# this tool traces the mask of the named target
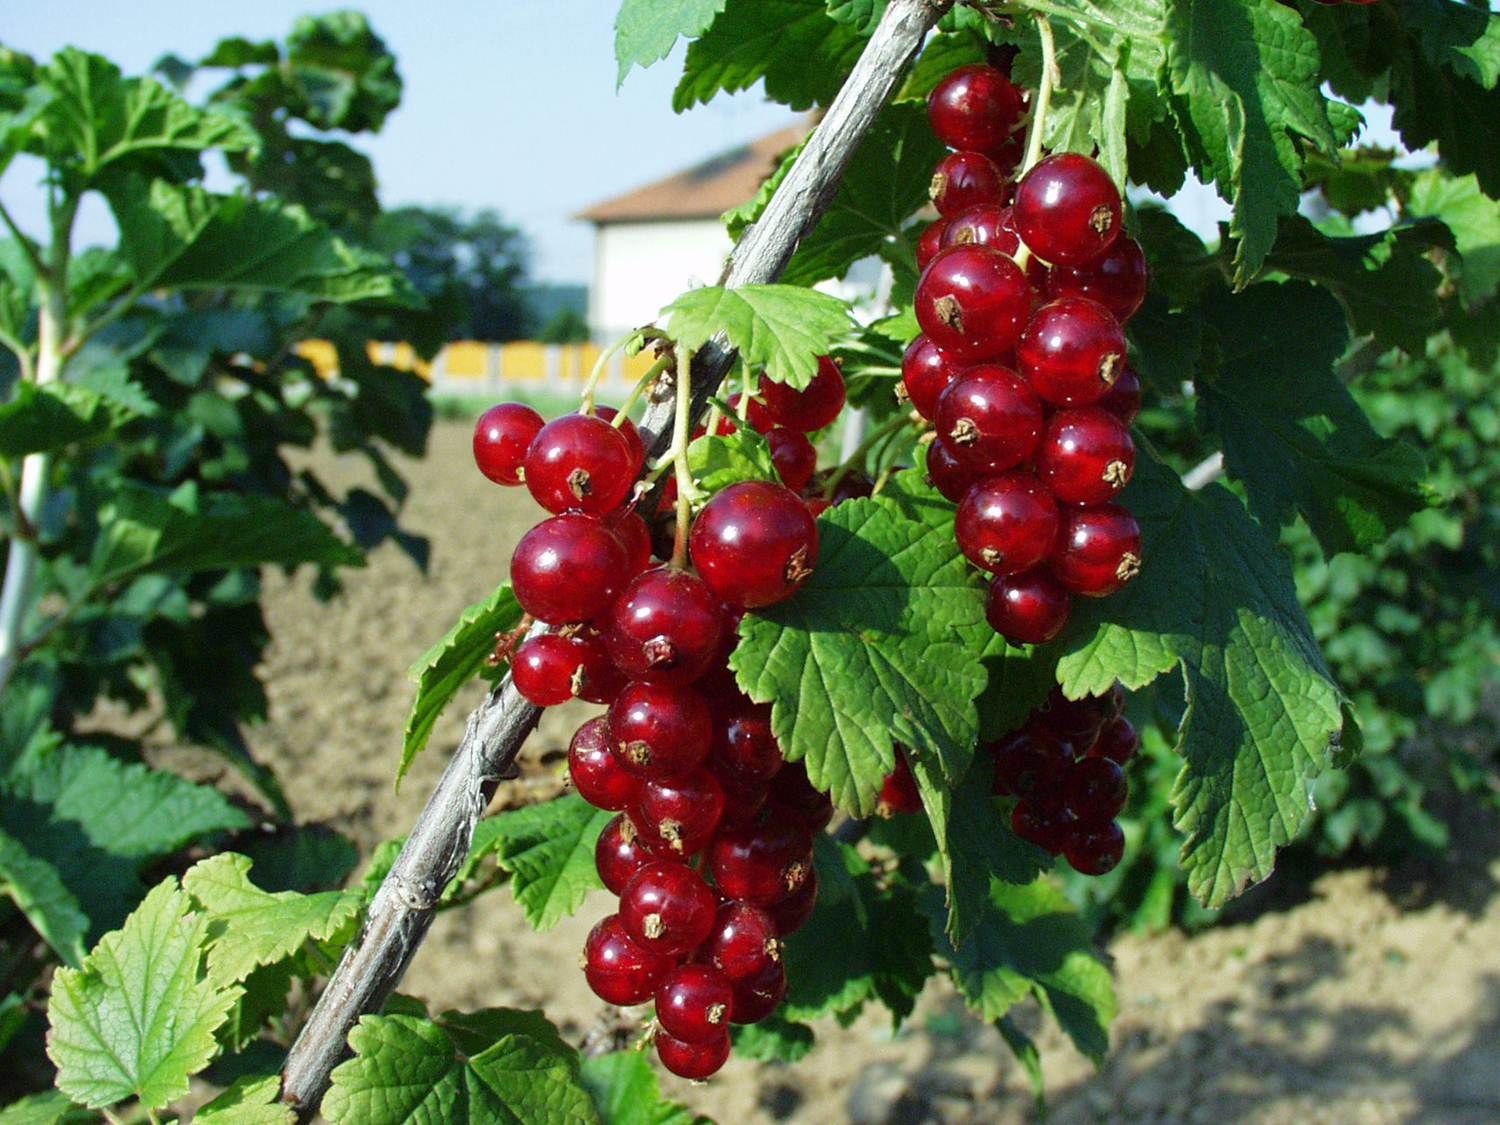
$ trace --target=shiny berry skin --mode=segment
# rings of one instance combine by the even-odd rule
[[[516,486],[523,483],[523,465],[527,449],[546,422],[533,408],[520,403],[500,403],[486,410],[476,422],[472,442],[473,455],[477,466],[485,477],[501,485]]]
[[[725,805],[720,824],[720,831],[736,831],[750,824],[760,813],[769,798],[769,785],[765,783],[745,784],[734,782],[723,782],[725,794]]]
[[[796,821],[812,833],[821,832],[830,822],[834,811],[830,795],[813,787],[802,763],[787,763],[771,782],[771,798],[783,809],[791,813]]]
[[[781,936],[785,937],[797,931],[810,919],[815,909],[818,895],[818,876],[815,868],[800,888],[788,897],[768,908]]]
[[[943,390],[956,379],[967,365],[951,359],[926,337],[918,335],[906,349],[902,363],[902,379],[906,394],[913,408],[924,418],[930,420],[935,416],[937,400]]]
[[[950,149],[994,152],[1004,147],[1019,123],[1025,109],[1023,93],[1002,71],[986,65],[972,65],[956,69],[940,81],[929,96],[928,107],[929,122],[935,135]]]
[[[1137,753],[1140,743],[1138,734],[1132,724],[1123,717],[1117,717],[1105,723],[1095,742],[1088,752],[1090,756],[1109,760],[1121,766],[1127,764]]]
[[[1053,406],[1077,406],[1093,404],[1103,397],[1125,369],[1126,340],[1117,320],[1102,305],[1084,298],[1064,297],[1044,305],[1032,316],[1016,350],[1021,371],[1039,397]]]
[[[1077,699],[1070,699],[1064,695],[1060,687],[1054,687],[1045,702],[1033,713],[1032,726],[1045,730],[1067,742],[1081,752],[1093,745],[1108,717],[1106,713],[1110,705],[1109,696],[1087,696]]]
[[[990,584],[987,597],[986,616],[990,626],[1008,642],[1015,645],[1047,643],[1056,637],[1066,624],[1070,613],[1071,596],[1043,566],[1019,574],[995,577]]]
[[[619,413],[614,407],[600,406],[595,409],[595,415],[613,426],[623,435],[631,451],[633,470],[631,474],[632,481],[641,474],[646,457],[646,451],[644,442],[637,428],[628,417],[616,427],[613,423]]]
[[[928,479],[943,496],[955,504],[961,502],[964,496],[979,478],[978,474],[959,461],[953,454],[947,443],[939,439],[928,447],[926,462]]]
[[[701,944],[711,932],[717,908],[717,897],[695,870],[678,861],[659,860],[639,868],[620,895],[620,919],[630,940],[643,949],[658,955],[677,955],[686,953]]]
[[[997,203],[975,205],[957,214],[949,220],[941,241],[942,248],[966,245],[985,245],[1012,256],[1018,252],[1021,243],[1019,235],[1014,228],[1011,208]]]
[[[707,1079],[720,1070],[730,1056],[732,1044],[727,1029],[714,1038],[702,1043],[690,1043],[659,1031],[654,1040],[654,1046],[660,1061],[667,1070],[680,1078],[696,1081]]]
[[[567,702],[578,694],[577,688],[581,688],[584,674],[584,646],[573,639],[556,633],[546,633],[526,640],[515,652],[510,669],[515,687],[524,698],[538,707],[552,707]]]
[[[595,848],[596,869],[605,887],[617,897],[640,868],[664,856],[649,849],[635,825],[625,813],[612,819],[601,833]]]
[[[1047,292],[1051,298],[1073,296],[1091,299],[1105,306],[1122,324],[1137,312],[1144,301],[1149,287],[1149,271],[1144,253],[1136,240],[1122,233],[1101,256],[1080,265],[1057,265],[1048,273]]]
[[[940,215],[948,219],[969,208],[982,204],[999,202],[1006,183],[997,166],[988,157],[976,152],[956,152],[944,158],[936,167],[929,189],[929,196]]]
[[[665,778],[684,773],[701,764],[707,755],[712,737],[712,722],[707,704],[693,688],[632,682],[624,688],[609,709],[608,722],[611,749],[627,771],[641,778]]]
[[[829,357],[822,355],[819,359],[817,373],[805,389],[797,390],[784,383],[773,382],[762,374],[758,387],[759,397],[763,400],[766,412],[775,424],[805,433],[822,429],[837,419],[846,402],[846,388],[839,366]]]
[[[1062,851],[1069,864],[1081,874],[1096,876],[1107,874],[1119,864],[1124,850],[1124,835],[1118,824],[1112,821],[1096,825],[1076,825],[1067,833]]]
[[[1038,737],[1027,730],[1015,732],[988,746],[995,768],[993,790],[996,795],[1018,797],[1043,803],[1058,790],[1073,758],[1070,748],[1054,738]]]
[[[598,518],[580,513],[570,513],[549,518],[528,531],[519,542],[512,557],[510,573],[513,591],[522,609],[537,619],[553,625],[587,621],[598,616],[611,604],[622,585],[627,563],[626,552],[618,537]]]
[[[1036,472],[1060,503],[1078,505],[1100,504],[1110,500],[1121,491],[1131,478],[1135,463],[1135,447],[1128,428],[1113,415],[1095,406],[1056,411],[1049,419],[1036,458]]]
[[[570,413],[547,423],[532,441],[524,461],[524,480],[532,496],[544,508],[556,514],[576,509],[600,516],[620,506],[632,489],[637,473],[635,455],[626,436],[599,417]]]
[[[575,732],[570,745],[568,758],[570,775],[574,787],[585,800],[594,807],[610,811],[622,811],[634,804],[640,781],[625,769],[609,748],[607,720],[601,716],[587,721]]]
[[[920,812],[923,807],[921,797],[909,765],[898,749],[895,768],[884,780],[878,797],[877,814],[885,819],[896,815]]]
[[[916,246],[916,259],[919,272],[923,271],[942,248],[942,240],[948,224],[946,220],[940,219],[925,227],[918,238]]]
[[[1121,232],[1122,204],[1119,190],[1102,167],[1087,156],[1064,152],[1039,161],[1019,182],[1013,202],[1015,222],[1023,240],[1033,253],[1052,265],[1077,266],[1098,258],[1111,246]]]
[[[1047,807],[1024,799],[1017,803],[1012,813],[1011,827],[1015,835],[1040,847],[1054,855],[1061,854],[1071,835],[1074,825],[1070,815],[1060,808]]]
[[[587,982],[596,995],[610,1004],[627,1006],[641,1003],[651,998],[659,984],[673,968],[673,959],[644,949],[630,938],[619,915],[610,915],[594,926],[586,941],[583,958],[583,965]]]
[[[812,840],[806,829],[777,814],[777,807],[769,806],[753,824],[736,832],[719,834],[708,849],[709,865],[716,883],[725,897],[761,906],[771,906],[798,890],[811,872]]]
[[[790,597],[811,574],[818,554],[817,522],[797,495],[784,487],[760,481],[734,483],[714,496],[700,513],[690,532],[691,561],[710,590],[723,601],[736,607],[755,608],[774,604]]]
[[[677,856],[694,856],[706,846],[719,826],[725,804],[725,792],[719,780],[709,771],[700,767],[675,777],[642,781],[631,818],[652,850]]]
[[[1031,288],[1025,274],[1009,256],[990,246],[960,245],[944,250],[933,259],[921,276],[915,295],[915,314],[923,332],[943,351],[970,363],[1002,358],[1019,339],[1031,309]]]
[[[700,951],[731,983],[755,978],[781,959],[780,932],[771,914],[762,908],[739,902],[728,902],[720,906],[711,934]]]
[[[784,964],[776,961],[755,977],[733,983],[734,999],[731,1012],[731,1022],[740,1025],[757,1023],[774,1013],[785,997],[787,989],[787,980]]]
[[[1142,388],[1139,377],[1134,370],[1127,364],[1109,390],[1094,405],[1112,414],[1128,427],[1133,424],[1140,412]]]
[[[766,432],[765,437],[770,449],[773,464],[784,485],[794,492],[801,492],[806,488],[817,468],[817,450],[804,433],[783,427],[775,427]]]
[[[609,653],[620,670],[633,680],[681,686],[702,676],[718,654],[724,634],[724,620],[719,601],[701,580],[682,570],[660,566],[638,576],[628,584],[611,607],[604,632]]]
[[[1031,569],[1048,557],[1055,544],[1059,525],[1059,510],[1049,491],[1031,473],[1016,472],[982,480],[972,487],[959,505],[955,519],[955,537],[965,556],[978,567],[996,575],[1018,574]]]
[[[1064,586],[1075,593],[1101,598],[1113,593],[1138,575],[1142,564],[1139,526],[1127,510],[1113,503],[1095,507],[1065,509],[1057,545],[1050,564],[1054,574]]]
[[[1011,369],[995,364],[983,364],[970,368],[939,396],[934,428],[958,463],[979,474],[1004,472],[1030,459],[1040,441],[1043,425],[1042,406],[1025,382]]]
[[[625,548],[627,559],[627,574],[634,576],[648,569],[651,563],[652,551],[651,532],[645,521],[637,511],[616,511],[606,517],[606,523]]]
[[[674,969],[658,987],[655,996],[656,1018],[669,1036],[687,1043],[705,1043],[716,1039],[728,1028],[733,995],[729,980],[717,969],[710,965],[690,962]]]
[[[1128,785],[1123,769],[1116,763],[1103,757],[1084,757],[1072,762],[1062,784],[1062,796],[1065,806],[1079,821],[1091,824],[1100,824],[1114,819],[1124,807],[1128,796]]]
[[[783,756],[771,728],[771,707],[767,704],[757,704],[742,698],[714,710],[714,738],[710,753],[710,767],[723,779],[741,786],[764,784],[776,776],[783,766]]]

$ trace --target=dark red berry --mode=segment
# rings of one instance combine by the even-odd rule
[[[1123,767],[1133,758],[1139,749],[1139,737],[1132,724],[1123,717],[1116,717],[1105,724],[1094,744],[1088,752],[1090,756],[1107,759]]]
[[[633,470],[631,474],[632,482],[641,474],[646,457],[646,451],[643,439],[632,421],[627,418],[615,427],[626,440],[631,451]],[[597,417],[613,425],[619,413],[615,408],[607,406],[598,406],[594,412]]]
[[[797,931],[810,919],[816,906],[818,891],[818,880],[816,868],[809,873],[803,885],[790,896],[768,908],[781,936],[785,937]]]
[[[690,545],[691,560],[706,584],[722,600],[737,607],[756,608],[770,605],[790,597],[810,575],[817,558],[818,536],[816,521],[796,494],[783,486],[749,480],[728,486],[709,501],[691,528]]]
[[[703,762],[708,752],[712,737],[712,724],[709,709],[700,695],[691,688],[633,682],[626,686],[608,710],[608,723],[611,749],[628,771],[642,778],[666,778],[685,773]]]
[[[943,496],[954,503],[959,503],[979,478],[979,474],[967,467],[955,457],[947,443],[940,439],[928,446],[926,464],[928,479]]]
[[[979,568],[998,575],[1017,574],[1031,569],[1047,558],[1055,545],[1059,526],[1059,511],[1049,491],[1030,473],[1015,472],[978,481],[959,504],[955,520],[955,537],[966,557]]]
[[[1009,643],[1017,645],[1048,643],[1060,633],[1069,618],[1071,598],[1067,590],[1044,568],[1039,567],[1019,574],[995,577],[990,583],[985,614],[991,627]]]
[[[722,893],[729,898],[762,906],[774,905],[799,889],[811,870],[811,837],[805,829],[777,813],[776,807],[769,807],[751,825],[732,833],[722,833],[712,842],[708,853],[710,870]]]
[[[533,440],[524,460],[524,480],[532,496],[543,508],[555,513],[578,510],[598,515],[612,511],[621,505],[632,489],[637,473],[635,455],[626,436],[597,416],[571,414],[549,421]]]
[[[1114,503],[1096,507],[1065,509],[1056,549],[1050,564],[1054,574],[1064,586],[1075,593],[1096,597],[1108,596],[1136,577],[1142,565],[1139,527],[1128,511]]]
[[[743,903],[727,902],[719,908],[713,930],[701,951],[730,982],[753,979],[763,973],[769,965],[781,961],[780,932],[771,914],[762,908]]]
[[[735,831],[751,823],[765,805],[769,796],[769,787],[766,783],[748,784],[733,782],[724,782],[725,806],[720,825],[720,831]]]
[[[800,492],[806,488],[817,468],[817,450],[804,433],[783,427],[774,427],[764,435],[769,445],[773,464],[784,485],[793,492]]]
[[[971,367],[939,396],[935,424],[938,435],[956,459],[975,473],[1002,472],[1022,464],[1034,454],[1043,428],[1041,405],[1026,383],[1012,370],[992,363]]]
[[[1015,732],[988,746],[995,767],[993,789],[996,795],[1018,797],[1043,803],[1048,796],[1057,792],[1072,760],[1071,748],[1053,738],[1038,737],[1024,730]]]
[[[923,806],[920,793],[909,765],[898,747],[895,769],[884,780],[878,798],[876,813],[885,819],[900,814],[908,814],[922,811]]]
[[[781,807],[791,812],[795,819],[811,833],[821,832],[831,820],[834,810],[829,794],[812,786],[802,763],[786,763],[771,782],[771,798]]]
[[[511,675],[516,688],[525,699],[539,707],[557,706],[575,697],[575,682],[581,687],[583,671],[580,647],[570,639],[554,632],[527,639],[516,651],[511,663]]]
[[[755,977],[733,984],[734,999],[731,1014],[731,1022],[740,1025],[757,1023],[774,1013],[785,997],[787,989],[787,981],[784,963],[774,962]]]
[[[710,754],[710,765],[721,779],[743,786],[763,784],[775,777],[784,764],[782,754],[771,728],[771,707],[767,704],[757,704],[739,696],[714,710],[714,739]]]
[[[971,363],[1004,357],[1020,337],[1031,308],[1031,288],[1025,274],[1009,256],[989,246],[963,245],[943,250],[924,270],[915,294],[915,313],[922,331],[943,351]]]
[[[681,1078],[697,1081],[707,1079],[720,1070],[731,1054],[731,1040],[727,1030],[712,1039],[699,1043],[689,1043],[660,1031],[653,1040],[658,1057],[666,1069]]]
[[[1123,368],[1119,377],[1103,397],[1094,404],[1099,408],[1105,410],[1117,417],[1127,427],[1133,424],[1140,412],[1142,390],[1139,376],[1128,364]]]
[[[1146,297],[1149,285],[1149,273],[1145,256],[1139,244],[1127,235],[1120,235],[1102,255],[1078,266],[1057,265],[1050,272],[1048,279],[1048,292],[1051,297],[1075,296],[1092,299],[1105,306],[1122,323],[1130,319],[1140,307]]]
[[[651,530],[637,511],[617,511],[606,518],[606,522],[625,548],[627,559],[627,573],[633,576],[642,572],[650,566],[652,554]]]
[[[903,353],[902,378],[906,395],[912,406],[922,417],[930,420],[935,417],[937,401],[943,390],[959,376],[966,365],[956,362],[946,355],[926,337],[918,335]]]
[[[1072,762],[1062,784],[1062,795],[1065,806],[1080,821],[1092,824],[1099,824],[1113,819],[1124,808],[1128,795],[1128,786],[1123,769],[1115,762],[1103,757],[1084,757]]]
[[[627,563],[625,549],[617,537],[599,518],[574,512],[549,518],[527,532],[518,543],[511,561],[511,587],[523,611],[540,620],[553,625],[592,620],[609,607],[623,583]]]
[[[701,676],[718,655],[725,628],[719,601],[701,580],[680,569],[660,567],[644,572],[629,583],[611,607],[604,633],[610,654],[619,668],[631,679],[654,683],[685,685]]]
[[[1069,815],[1059,807],[1054,808],[1023,799],[1017,803],[1012,813],[1011,827],[1015,835],[1040,847],[1054,855],[1060,854],[1069,839],[1073,824]]]
[[[1126,426],[1115,416],[1097,407],[1058,410],[1049,419],[1036,456],[1037,473],[1061,504],[1087,505],[1107,502],[1120,492],[1132,477],[1135,463],[1134,443]]]
[[[643,949],[659,955],[683,954],[699,946],[711,932],[717,907],[715,894],[693,869],[678,861],[659,860],[639,868],[620,895],[620,919],[631,940]]]
[[[1043,728],[1071,745],[1081,753],[1091,747],[1108,717],[1106,713],[1109,703],[1109,696],[1087,696],[1077,699],[1069,699],[1059,686],[1054,686],[1047,699],[1033,714],[1032,726]]]
[[[1072,152],[1047,157],[1032,168],[1018,184],[1013,204],[1016,225],[1026,245],[1039,257],[1054,265],[1080,265],[1100,257],[1116,239],[1121,231],[1122,205],[1119,190],[1102,167],[1090,158]]]
[[[1117,680],[1111,686],[1105,694],[1101,697],[1103,701],[1103,712],[1107,721],[1123,716],[1128,702],[1128,695],[1122,683]]]
[[[1005,181],[998,168],[989,158],[977,152],[956,152],[944,158],[936,167],[929,189],[929,196],[940,215],[949,218],[969,208],[982,204],[1000,202],[1005,185]]]
[[[869,498],[873,493],[874,481],[869,475],[861,471],[856,470],[845,473],[835,488],[831,499],[835,506],[851,499]]]
[[[925,226],[918,239],[916,247],[916,256],[918,271],[922,272],[942,248],[942,239],[947,226],[947,220],[940,219]]]
[[[651,849],[680,856],[694,856],[707,845],[720,824],[725,802],[724,790],[718,779],[706,769],[700,767],[671,778],[647,780],[641,783],[632,817]]]
[[[675,968],[659,985],[655,995],[656,1018],[668,1036],[687,1043],[706,1043],[720,1037],[729,1026],[733,995],[729,980],[717,969],[710,965],[699,963],[689,963]]]
[[[629,881],[640,868],[662,857],[650,850],[627,815],[621,814],[610,821],[601,834],[595,846],[596,869],[605,887],[616,896],[622,893]]]
[[[1077,871],[1086,875],[1097,876],[1106,874],[1118,865],[1123,855],[1124,845],[1124,833],[1116,822],[1094,825],[1076,825],[1068,832],[1062,851],[1069,864]]]
[[[1013,257],[1019,250],[1021,243],[1019,235],[1013,226],[1012,208],[996,203],[988,203],[971,207],[953,216],[948,222],[941,239],[942,248],[966,245],[985,245]]]
[[[585,722],[574,734],[569,751],[569,770],[574,787],[587,802],[597,808],[613,811],[621,811],[633,805],[639,785],[638,779],[626,770],[609,748],[607,720],[601,716]]]
[[[1034,313],[1016,350],[1022,373],[1040,398],[1055,406],[1079,406],[1094,403],[1105,395],[1124,370],[1126,341],[1118,322],[1103,306],[1081,297],[1064,297],[1043,306]]]
[[[508,486],[523,484],[523,465],[527,449],[545,424],[541,415],[530,407],[520,403],[501,403],[486,410],[476,422],[472,441],[473,457],[482,474],[494,482]]]
[[[630,938],[619,915],[610,915],[594,926],[586,941],[583,962],[586,979],[594,993],[610,1004],[626,1006],[642,1003],[652,997],[658,985],[673,968],[673,959],[644,949]]]
[[[762,374],[758,387],[759,396],[764,402],[766,411],[775,424],[805,433],[822,429],[837,419],[846,402],[845,383],[838,364],[829,356],[821,356],[818,362],[818,369],[810,384],[800,391],[784,383],[774,382]]]
[[[1020,122],[1025,109],[1023,94],[1004,73],[992,66],[972,65],[955,69],[938,83],[929,97],[928,116],[934,134],[951,149],[992,153],[1003,148]]]

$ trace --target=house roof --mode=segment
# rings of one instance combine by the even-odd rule
[[[763,182],[775,169],[777,157],[801,141],[810,126],[800,123],[715,156],[677,174],[600,203],[573,217],[599,224],[620,222],[702,218],[713,218],[750,200]]]

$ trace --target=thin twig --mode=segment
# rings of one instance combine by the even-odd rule
[[[1191,491],[1201,490],[1222,477],[1225,471],[1223,452],[1215,452],[1205,458],[1182,476],[1182,482],[1185,488]]]

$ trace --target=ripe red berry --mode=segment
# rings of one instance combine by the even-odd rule
[[[811,573],[817,557],[818,537],[816,522],[798,496],[786,488],[765,482],[749,481],[728,486],[709,501],[693,525],[690,538],[690,558],[709,589],[722,600],[737,607],[754,608],[771,605],[793,595]]]
[[[794,492],[801,492],[806,488],[817,468],[817,450],[804,433],[783,427],[775,427],[766,432],[765,437],[770,449],[773,464],[784,485]]]
[[[1026,245],[1040,258],[1055,265],[1079,265],[1100,257],[1116,239],[1121,231],[1122,203],[1119,191],[1104,168],[1088,157],[1072,152],[1047,157],[1032,168],[1018,184],[1013,204],[1016,225]]]
[[[776,807],[768,807],[751,825],[732,833],[721,833],[710,846],[708,854],[710,870],[722,893],[729,898],[762,906],[773,905],[799,889],[811,870],[812,841],[806,829],[777,813]]]
[[[637,428],[631,420],[627,418],[615,427],[626,440],[631,451],[633,471],[631,473],[632,483],[641,474],[646,457],[646,451],[644,442]],[[597,417],[613,425],[618,413],[615,408],[607,406],[598,406],[594,412]]]
[[[954,503],[959,503],[979,478],[978,474],[957,459],[945,441],[938,439],[928,447],[926,462],[928,479],[943,496]]]
[[[588,984],[601,999],[618,1006],[627,1006],[644,1002],[652,997],[658,985],[673,967],[672,958],[644,949],[630,938],[619,915],[610,915],[594,926],[587,939],[583,957],[583,966]]]
[[[725,804],[725,792],[718,779],[706,769],[697,768],[672,778],[646,780],[641,783],[632,818],[650,848],[678,856],[694,856],[706,846],[719,826]]]
[[[1126,338],[1116,319],[1102,305],[1084,298],[1063,297],[1039,308],[1030,320],[1016,350],[1022,372],[1039,398],[1055,406],[1079,406],[1094,403],[1104,396],[1125,369]]]
[[[915,314],[923,332],[942,350],[968,362],[998,359],[1006,354],[1019,338],[1031,308],[1031,288],[1025,274],[1009,256],[990,246],[962,245],[943,250],[924,270],[915,294]]]
[[[654,1039],[654,1046],[659,1059],[667,1070],[681,1078],[697,1081],[707,1079],[721,1069],[731,1053],[731,1040],[727,1029],[714,1038],[700,1043],[690,1043],[660,1031]]]
[[[609,748],[607,721],[601,716],[585,722],[574,734],[569,751],[569,771],[574,787],[587,802],[597,808],[613,811],[621,811],[633,805],[639,785],[638,779],[624,768]]]
[[[556,633],[546,633],[527,640],[517,649],[511,663],[511,675],[516,688],[525,699],[539,707],[552,707],[567,702],[580,693],[584,674],[584,646],[573,639]]]
[[[918,271],[922,272],[942,248],[942,239],[947,226],[947,220],[940,219],[925,226],[916,244],[916,256]]]
[[[633,576],[642,572],[650,566],[652,551],[651,532],[645,521],[638,512],[620,510],[606,517],[606,523],[625,548],[627,559],[627,573]]]
[[[1060,686],[1054,686],[1046,700],[1033,713],[1031,726],[1045,730],[1068,743],[1081,753],[1093,744],[1108,716],[1107,712],[1111,704],[1110,696],[1086,696],[1076,699],[1067,698]]]
[[[711,932],[717,907],[716,897],[697,872],[679,861],[659,860],[639,868],[620,896],[620,919],[630,940],[646,951],[660,955],[684,954],[700,945]]]
[[[545,423],[541,415],[530,407],[520,403],[500,403],[486,410],[476,422],[472,442],[473,455],[477,466],[485,477],[501,485],[516,486],[523,482],[523,465],[527,449]]]
[[[570,513],[549,518],[528,531],[518,544],[511,560],[511,587],[522,609],[537,619],[553,625],[592,620],[607,608],[621,588],[627,562],[625,547],[600,519],[579,513]]]
[[[1017,574],[1032,569],[1048,557],[1056,542],[1059,524],[1059,510],[1049,491],[1030,473],[1014,472],[978,481],[965,495],[955,516],[955,536],[961,550],[974,565],[996,575]]]
[[[618,896],[634,875],[642,867],[663,857],[658,853],[651,851],[628,815],[622,813],[612,819],[601,833],[595,847],[595,864],[602,883],[612,893]]]
[[[785,937],[797,931],[810,919],[815,909],[818,895],[818,876],[815,868],[800,888],[788,897],[768,908],[780,935]]]
[[[618,667],[631,679],[653,683],[682,685],[700,677],[717,656],[724,634],[723,614],[718,600],[701,580],[680,569],[659,566],[632,579],[611,607],[604,633],[610,655]]]
[[[929,122],[934,133],[948,148],[989,153],[1004,147],[1019,123],[1025,108],[1023,94],[1002,71],[990,66],[974,65],[956,69],[939,82],[929,97],[928,109]]]
[[[1022,730],[1010,734],[987,747],[994,761],[993,793],[1000,796],[1015,796],[1041,804],[1058,790],[1072,758],[1071,748],[1054,738],[1036,736],[1032,731]]]
[[[740,1025],[757,1023],[774,1013],[786,996],[787,982],[785,968],[783,962],[774,962],[755,977],[733,983],[734,998],[731,1014],[731,1022]]]
[[[919,790],[909,765],[898,747],[895,769],[884,780],[878,797],[877,814],[885,819],[900,814],[908,814],[922,811],[923,806]]]
[[[998,203],[1001,199],[1005,181],[996,165],[988,157],[976,152],[956,152],[944,158],[936,167],[929,189],[929,196],[940,215],[949,218],[971,207],[987,203]]]
[[[524,460],[524,480],[532,496],[543,508],[555,513],[578,510],[598,515],[610,512],[620,506],[630,492],[637,474],[635,455],[626,436],[598,416],[571,414],[550,421],[534,438]]]
[[[1121,766],[1129,762],[1135,755],[1139,748],[1139,737],[1133,725],[1123,717],[1117,717],[1105,723],[1094,744],[1088,752],[1090,756],[1107,759]]]
[[[784,383],[774,382],[762,374],[758,386],[758,392],[765,405],[766,412],[775,424],[806,433],[822,429],[835,421],[846,403],[845,383],[838,365],[828,356],[819,357],[817,373],[806,388],[798,390]]]
[[[1048,293],[1053,298],[1073,296],[1091,299],[1103,305],[1123,324],[1138,311],[1146,296],[1149,285],[1149,272],[1145,256],[1138,242],[1129,236],[1121,234],[1101,256],[1079,265],[1057,265],[1048,274]]]
[[[918,335],[906,349],[902,363],[902,379],[906,394],[912,406],[921,416],[930,420],[935,416],[937,400],[943,390],[959,376],[965,365],[954,361],[943,353],[926,336]]]
[[[767,704],[757,704],[741,697],[715,709],[714,717],[714,736],[710,754],[710,767],[723,779],[741,786],[764,784],[776,776],[783,764],[782,754],[771,728],[771,707]]]
[[[966,245],[985,245],[1011,256],[1018,252],[1021,244],[1020,236],[1014,227],[1011,208],[996,202],[973,206],[954,215],[948,222],[941,239],[942,248]]]
[[[713,736],[709,709],[700,695],[691,688],[633,682],[626,686],[608,710],[608,723],[611,749],[626,770],[642,778],[665,778],[684,773],[703,762]]]
[[[1074,825],[1066,835],[1063,850],[1066,859],[1075,870],[1086,875],[1096,876],[1106,874],[1118,865],[1123,855],[1124,835],[1118,824],[1111,821],[1096,825]]]
[[[1137,576],[1141,567],[1141,544],[1139,527],[1128,511],[1118,505],[1106,504],[1097,507],[1064,509],[1057,545],[1050,564],[1054,574],[1064,586],[1075,593],[1096,597],[1108,596]]]
[[[700,952],[731,982],[753,979],[765,971],[767,967],[781,960],[780,932],[772,915],[762,908],[739,902],[727,902],[720,907],[711,933]]]
[[[1107,393],[1094,404],[1099,408],[1105,410],[1117,417],[1127,427],[1133,424],[1141,410],[1141,382],[1135,371],[1127,364]]]
[[[992,628],[1008,642],[1015,645],[1048,643],[1059,634],[1068,620],[1071,603],[1070,595],[1045,568],[1039,567],[1019,574],[995,577],[990,583],[986,611],[987,619]]]
[[[735,831],[751,823],[765,806],[769,796],[769,787],[766,783],[746,784],[735,782],[723,782],[725,794],[725,807],[720,823],[720,831]]]
[[[1064,504],[1087,505],[1107,502],[1120,492],[1132,477],[1135,461],[1135,449],[1129,430],[1115,416],[1097,407],[1058,410],[1049,418],[1036,458],[1037,472],[1059,502]]]
[[[971,367],[939,396],[935,423],[937,433],[957,461],[975,473],[1003,472],[1025,462],[1035,453],[1042,431],[1042,407],[1029,387],[1014,371],[994,363]]]
[[[1040,847],[1054,855],[1060,854],[1071,837],[1073,823],[1070,816],[1059,806],[1046,805],[1023,799],[1017,803],[1012,813],[1011,827],[1015,835]]]
[[[1113,819],[1124,808],[1128,795],[1128,785],[1122,766],[1106,758],[1089,756],[1078,759],[1069,766],[1061,788],[1063,802],[1069,811],[1080,821],[1090,824],[1100,824]]]
[[[716,1039],[728,1028],[733,996],[729,980],[717,969],[710,965],[699,963],[689,963],[672,970],[658,987],[655,996],[656,1018],[669,1036],[687,1043],[704,1043]]]
[[[786,763],[771,782],[771,798],[782,809],[790,813],[794,819],[811,833],[821,832],[829,823],[834,811],[830,796],[812,785],[801,762]]]

